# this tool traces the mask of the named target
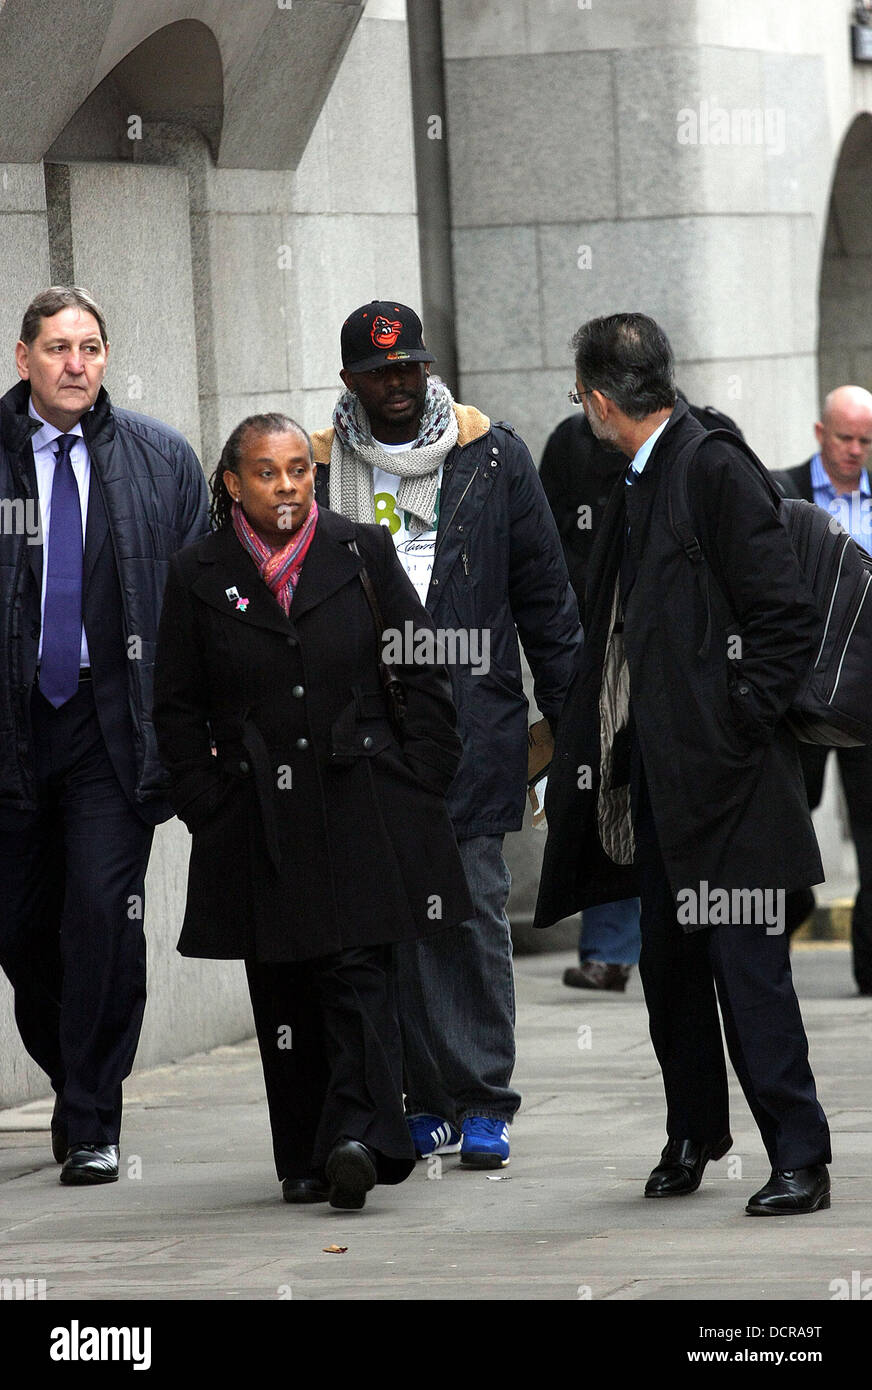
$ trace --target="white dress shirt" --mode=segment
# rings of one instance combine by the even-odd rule
[[[56,440],[65,433],[78,437],[71,450],[70,458],[79,493],[82,527],[82,544],[84,549],[90,482],[90,461],[80,422],[65,432],[45,421],[35,409],[31,400],[28,407],[29,415],[40,423],[41,427],[33,436],[31,441],[35,465],[40,509],[41,533],[43,537],[43,571],[41,591],[41,628],[38,659],[42,657],[42,629],[44,625],[45,587],[50,539],[51,496],[56,464]],[[82,628],[80,665],[86,668],[90,663],[86,635]]]
[[[643,443],[633,458],[631,464],[632,471],[636,474],[641,474],[652,452],[657,441],[669,422],[669,416]]]

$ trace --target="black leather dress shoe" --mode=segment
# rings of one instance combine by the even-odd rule
[[[830,1181],[827,1166],[822,1164],[800,1169],[788,1170],[772,1170],[769,1181],[751,1197],[746,1207],[746,1213],[756,1216],[800,1214],[806,1214],[830,1208]]]
[[[51,1120],[51,1144],[53,1156],[57,1164],[63,1164],[69,1148],[66,1127],[60,1117],[60,1099],[56,1098]]]
[[[310,1204],[328,1201],[329,1192],[327,1186],[318,1179],[310,1178],[282,1179],[282,1193],[284,1201],[293,1204]]]
[[[364,1207],[366,1194],[375,1185],[377,1176],[374,1156],[364,1144],[356,1140],[342,1139],[332,1150],[324,1167],[329,1187],[329,1204],[336,1209],[358,1210]]]
[[[661,1161],[652,1172],[645,1187],[644,1197],[662,1197],[688,1194],[696,1191],[700,1184],[706,1164],[725,1156],[732,1144],[731,1135],[726,1135],[722,1140],[712,1146],[689,1140],[670,1139],[662,1151]]]
[[[69,1147],[60,1175],[60,1183],[64,1185],[85,1185],[105,1183],[117,1181],[119,1174],[119,1146],[113,1145],[74,1144]]]

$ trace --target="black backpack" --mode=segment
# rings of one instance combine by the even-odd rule
[[[784,718],[795,736],[803,742],[828,746],[858,746],[872,741],[872,558],[827,511],[810,502],[783,497],[762,463],[744,441],[730,431],[718,429],[693,440],[680,452],[673,467],[668,504],[670,525],[690,561],[701,575],[705,599],[708,606],[707,566],[692,527],[688,491],[688,471],[702,443],[719,438],[742,450],[757,469],[773,497],[825,626],[815,662]]]

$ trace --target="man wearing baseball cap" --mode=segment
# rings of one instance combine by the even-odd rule
[[[498,1168],[509,1162],[508,1126],[521,1101],[511,1084],[514,1056],[514,999],[510,929],[505,910],[511,880],[501,853],[504,834],[522,828],[527,765],[527,704],[522,685],[518,635],[533,673],[540,712],[555,724],[574,669],[581,631],[557,531],[528,449],[509,425],[495,424],[473,407],[456,404],[446,386],[428,373],[434,355],[426,349],[420,318],[409,306],[386,299],[363,305],[348,317],[341,330],[342,380],[346,389],[334,408],[333,427],[313,435],[319,501],[358,521],[387,524],[409,577],[445,639],[444,656],[451,675],[464,756],[447,799],[476,914],[461,926],[403,946],[396,953],[410,1131],[419,1157],[460,1150],[464,1166]]]

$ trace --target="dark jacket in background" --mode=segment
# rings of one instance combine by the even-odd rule
[[[490,642],[489,669],[480,673],[456,663],[449,666],[463,752],[458,772],[448,795],[448,807],[458,838],[500,834],[521,829],[526,798],[528,706],[523,687],[518,637],[533,673],[535,698],[541,713],[556,724],[573,673],[581,638],[576,600],[569,584],[558,533],[528,449],[509,426],[492,423],[476,409],[455,404],[459,429],[458,442],[445,459],[437,536],[437,551],[425,606],[437,628],[486,631]],[[327,496],[332,429],[314,435],[319,505]]]
[[[172,776],[171,803],[193,833],[186,914],[178,950],[188,956],[286,962],[326,956],[349,948],[407,940],[460,923],[473,913],[444,798],[460,757],[447,674],[436,662],[394,665],[407,693],[408,709],[401,746],[389,721],[378,669],[379,642],[358,572],[365,562],[388,629],[430,630],[432,626],[401,566],[388,529],[358,524],[322,509],[287,617],[230,527],[177,555],[171,565],[159,635],[154,714],[162,757]]]
[[[561,717],[546,802],[549,829],[536,920],[543,927],[587,906],[636,895],[637,886],[632,866],[619,867],[603,852],[596,813],[600,778],[600,696],[613,599],[627,528],[635,580],[625,602],[624,642],[629,670],[630,700],[665,867],[674,893],[707,881],[711,888],[797,888],[822,880],[823,873],[802,782],[795,741],[781,719],[812,661],[822,624],[768,491],[742,453],[720,440],[701,447],[689,476],[689,500],[697,537],[710,567],[711,632],[706,643],[707,612],[698,575],[669,526],[668,507],[671,468],[684,442],[704,431],[680,400],[634,487],[614,488],[592,556],[584,617],[587,636],[581,666]],[[729,659],[731,634],[742,637],[742,659]],[[578,775],[581,767],[590,767],[592,785]]]
[[[811,458],[804,463],[788,469],[772,471],[771,475],[776,484],[782,491],[785,497],[796,498],[814,503],[814,494],[811,479]]]
[[[83,620],[88,641],[95,701],[106,748],[126,795],[144,821],[155,825],[173,814],[165,798],[167,779],[159,763],[151,715],[154,652],[164,583],[171,555],[208,532],[207,486],[196,455],[182,435],[161,422],[113,406],[102,388],[92,409],[80,419],[92,466],[83,576]],[[23,811],[36,808],[30,701],[37,668],[43,547],[28,544],[26,535],[5,529],[0,538],[0,803]],[[42,426],[28,414],[30,387],[23,380],[0,400],[0,498],[19,499],[39,507],[31,438]]]
[[[614,483],[626,473],[628,459],[620,452],[606,448],[594,435],[583,411],[580,407],[576,413],[561,421],[547,440],[540,463],[539,476],[560,535],[570,579],[581,609],[584,603],[585,583],[591,553]]]

